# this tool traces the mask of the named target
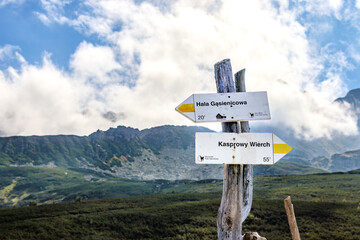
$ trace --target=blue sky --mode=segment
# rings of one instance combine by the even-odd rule
[[[45,25],[35,13],[44,11],[40,1],[26,1],[18,3],[10,3],[0,8],[0,22],[4,24],[0,24],[0,32],[1,36],[0,41],[1,46],[8,44],[20,47],[21,53],[30,64],[37,64],[41,63],[44,51],[52,54],[52,61],[58,66],[62,68],[68,69],[69,59],[71,55],[82,41],[85,40],[97,42],[98,40],[96,37],[86,36],[70,26],[62,24],[55,24]]]
[[[193,124],[175,113],[174,107],[193,93],[214,92],[213,64],[225,58],[231,58],[234,72],[246,67],[247,91],[268,91],[273,120],[264,124],[285,126],[301,137],[309,138],[328,137],[337,132],[347,135],[357,133],[355,116],[344,106],[333,105],[333,100],[346,94],[348,90],[360,87],[360,2],[339,0],[323,1],[300,0],[294,1],[279,0],[270,2],[264,0],[248,1],[229,0],[209,1],[174,0],[170,1],[152,0],[137,1],[129,0],[112,1],[108,0],[61,1],[57,0],[0,0],[0,112],[0,135],[61,134],[88,134],[96,130],[123,125],[139,128],[145,128],[165,124]],[[206,125],[217,130],[220,126]]]

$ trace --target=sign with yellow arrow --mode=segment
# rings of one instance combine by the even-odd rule
[[[194,122],[226,122],[237,121],[260,120],[266,120],[270,119],[270,113],[267,95],[266,91],[260,92],[243,92],[223,93],[201,94],[193,94],[178,106],[175,111],[177,111]]]
[[[195,148],[195,160],[196,164],[241,164],[264,165],[270,165],[275,163],[292,150],[292,148],[273,133],[196,133]]]

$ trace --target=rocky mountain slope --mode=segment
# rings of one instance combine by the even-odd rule
[[[359,150],[357,151],[353,149],[360,149],[360,135],[349,136],[337,135],[333,135],[331,139],[325,138],[316,139],[311,141],[307,141],[303,139],[296,138],[291,131],[278,128],[270,129],[259,128],[254,131],[261,132],[273,132],[286,141],[293,148],[292,152],[282,159],[285,160],[322,169],[333,172],[340,171],[347,171],[359,168],[360,164],[360,157],[356,154]],[[350,106],[352,112],[358,117],[358,127],[360,130],[360,89],[354,89],[349,91],[345,97],[336,99],[334,102],[342,104],[346,104]]]
[[[221,179],[223,175],[223,165],[195,165],[194,160],[195,151],[194,147],[195,139],[195,132],[208,132],[212,131],[203,127],[169,126],[162,126],[140,131],[129,127],[120,126],[106,131],[98,131],[88,136],[46,136],[12,137],[0,138],[0,165],[6,166],[19,167],[29,166],[50,168],[57,167],[79,171],[87,170],[118,177],[141,179],[166,179],[170,180],[181,179],[199,179],[214,178]],[[255,175],[276,174],[299,174],[321,172],[321,170],[300,164],[283,161],[273,166],[256,166]]]
[[[60,167],[72,169],[86,169],[119,177],[146,179],[191,179],[196,178],[201,179],[207,176],[216,176],[220,166],[210,168],[209,166],[202,167],[201,170],[194,164],[194,142],[195,132],[210,131],[210,130],[202,127],[168,126],[157,127],[141,131],[127,127],[120,126],[106,131],[98,131],[88,136],[81,137],[77,136],[46,136],[12,137],[0,138],[0,165],[17,166],[56,167]]]
[[[343,153],[331,155],[330,157],[323,157],[325,156],[315,158],[310,161],[311,162],[312,162],[314,167],[326,170],[333,172],[344,172],[360,168],[360,150],[355,150],[353,151],[348,151]]]
[[[308,160],[308,164],[318,168],[333,172],[342,171],[342,172],[349,171],[355,169],[360,168],[360,150],[352,150],[360,148],[360,137],[358,136],[347,137],[341,136],[334,136],[332,142],[336,144],[336,147],[331,148],[332,151],[327,154],[319,154],[321,155],[312,159]],[[358,127],[360,130],[360,88],[349,91],[345,97],[336,99],[335,102],[342,104],[346,104],[350,105],[351,109],[358,119]]]

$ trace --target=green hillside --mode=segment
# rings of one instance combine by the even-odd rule
[[[118,178],[106,173],[101,173],[87,169],[70,168],[66,169],[57,167],[51,168],[27,167],[14,167],[0,166],[0,174],[1,178],[0,185],[0,207],[7,207],[28,205],[30,202],[45,203],[54,203],[71,201],[79,197],[83,199],[97,199],[134,196],[158,193],[165,193],[174,191],[179,192],[202,192],[221,191],[221,180],[204,180],[200,181],[190,180],[142,180]],[[285,161],[277,164],[266,171],[274,171],[274,168],[283,169],[285,166],[288,173],[299,174],[298,168],[292,169],[293,163],[289,164]],[[265,177],[256,178],[255,184],[259,184],[259,188],[266,184],[262,179],[268,179]],[[301,168],[303,172],[313,173],[312,168],[308,167],[308,170]],[[290,176],[285,179],[293,179]]]
[[[28,136],[4,137],[0,138],[0,166],[9,167],[26,167],[31,166],[44,168],[60,168],[79,173],[92,171],[93,173],[112,177],[127,178],[143,180],[165,179],[170,180],[192,179],[196,180],[213,178],[222,179],[222,165],[194,165],[195,151],[195,132],[208,132],[212,131],[203,127],[171,126],[166,125],[142,130],[121,126],[103,131],[99,130],[87,136],[60,135],[52,136]],[[303,156],[298,155],[291,158],[291,162],[281,161],[273,166],[254,166],[254,175],[285,174],[304,174],[315,173],[324,171],[310,166],[307,162],[302,160]]]
[[[181,181],[177,182],[161,181],[154,183],[157,190],[161,194],[99,200],[73,201],[67,203],[0,209],[0,239],[216,239],[216,216],[220,202],[222,182],[215,180],[205,180],[201,181]],[[321,174],[301,176],[276,176],[256,177],[254,186],[255,192],[252,210],[243,227],[244,231],[255,231],[269,239],[274,240],[291,239],[285,211],[283,205],[283,199],[290,194],[292,198],[302,239],[312,240],[327,239],[341,239],[360,240],[360,234],[360,189],[359,185],[360,177],[359,170],[343,174]],[[138,181],[130,181],[122,187],[118,186],[118,191],[138,193],[132,188],[145,189]]]
[[[255,165],[254,168],[254,174],[257,175],[300,175],[309,174],[322,173],[326,173],[326,171],[321,169],[306,165],[295,162],[284,160],[280,160],[280,161],[273,165]]]
[[[0,207],[6,207],[27,205],[31,202],[35,201],[40,204],[47,203],[53,203],[71,201],[79,197],[83,199],[97,199],[119,197],[126,197],[158,193],[185,192],[221,192],[222,188],[222,181],[213,179],[197,181],[193,180],[153,180],[143,181],[143,180],[115,178],[110,175],[102,174],[89,170],[84,170],[81,172],[60,168],[9,167],[0,167],[0,174],[3,178],[0,182]],[[356,201],[356,197],[360,190],[358,184],[360,181],[360,176],[359,171],[352,171],[349,173],[304,175],[274,176],[261,176],[255,177],[254,185],[255,193],[264,196],[268,199],[276,199],[286,197],[286,193],[303,199],[321,201],[325,193],[327,201],[338,199],[340,195],[347,201]],[[276,189],[275,193],[272,189]]]
[[[52,203],[72,201],[78,197],[85,199],[96,199],[134,196],[158,193],[166,190],[164,189],[175,187],[192,181],[179,181],[155,180],[144,181],[124,179],[101,175],[96,172],[90,171],[85,171],[81,173],[67,169],[59,168],[54,168],[50,169],[42,168],[24,167],[20,168],[16,167],[0,167],[0,174],[2,177],[0,188],[0,207],[6,207],[27,205],[31,202],[36,202],[41,204],[46,203]]]

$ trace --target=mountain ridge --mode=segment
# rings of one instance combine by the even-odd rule
[[[195,154],[195,132],[210,132],[213,131],[204,127],[190,126],[177,126],[166,125],[142,130],[129,127],[121,126],[104,131],[99,130],[87,136],[66,135],[32,136],[21,136],[0,138],[0,165],[9,166],[58,167],[81,170],[82,169],[91,170],[103,174],[107,174],[117,177],[141,179],[147,180],[158,179],[176,180],[181,179],[202,179],[211,178],[222,179],[223,175],[222,165],[198,165],[194,164]],[[290,163],[285,161],[274,166],[255,166],[255,175],[276,174],[297,174],[321,172],[324,171],[299,163]]]
[[[0,137],[0,165],[7,166],[37,166],[70,168],[80,170],[85,169],[118,177],[146,179],[167,179],[171,180],[184,179],[222,178],[222,165],[205,165],[199,166],[194,163],[195,132],[213,132],[208,128],[196,126],[179,126],[165,125],[141,130],[132,127],[120,126],[103,131],[99,130],[86,136],[66,135],[26,136]],[[314,168],[323,169],[318,171],[348,171],[360,167],[358,163],[358,154],[352,154],[350,158],[345,153],[351,149],[360,149],[359,136],[351,137],[339,137],[339,139],[318,139],[314,141],[308,141],[295,138],[291,132],[277,128],[255,127],[255,132],[272,132],[293,147],[293,151],[288,154],[280,161],[280,165],[268,166],[255,166],[255,174],[259,175],[270,174],[296,174],[317,172]],[[360,89],[353,89],[343,98],[338,98],[337,102],[347,102],[352,106],[357,107],[360,102]],[[346,165],[341,163],[346,160]]]

